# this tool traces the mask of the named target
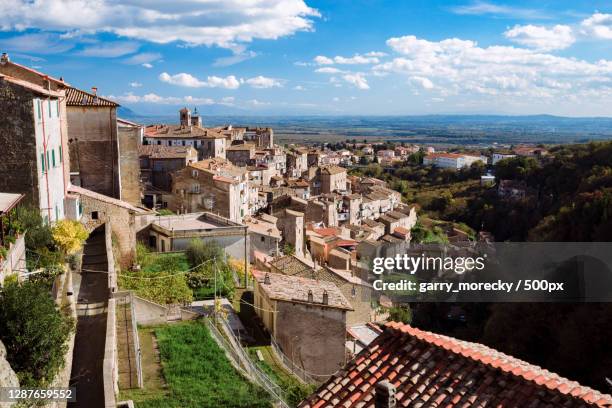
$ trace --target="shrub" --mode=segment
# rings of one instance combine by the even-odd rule
[[[210,242],[205,242],[199,239],[192,239],[188,245],[185,252],[190,264],[192,268],[200,265],[207,261],[214,259],[218,261],[225,261],[225,253],[218,243],[214,241]]]
[[[52,234],[57,246],[64,252],[62,253],[69,255],[74,254],[81,250],[84,242],[88,238],[89,234],[85,229],[83,225],[77,221],[69,220],[61,220],[56,223],[52,229]]]
[[[0,338],[6,347],[8,361],[18,376],[21,386],[43,386],[51,382],[64,363],[64,355],[67,350],[67,340],[74,327],[74,322],[71,317],[63,314],[55,308],[54,302],[45,286],[39,283],[27,281],[21,285],[9,282],[0,293]]]

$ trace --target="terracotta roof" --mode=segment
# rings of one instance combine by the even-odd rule
[[[118,104],[110,100],[76,88],[70,87],[66,89],[66,104],[69,106],[91,106],[112,107],[116,107],[121,106]]]
[[[48,79],[53,82],[57,83],[57,84],[66,86],[70,84],[66,83],[63,79],[58,79],[41,72],[29,67],[11,61],[10,60],[9,65],[15,66],[19,68],[39,76],[44,79]]]
[[[310,274],[315,271],[307,264],[296,257],[291,255],[287,255],[274,260],[270,265],[283,273],[287,275],[298,275],[304,273],[308,273]]]
[[[151,158],[161,159],[166,158],[185,158],[191,156],[197,157],[197,150],[190,146],[173,146],[151,145],[139,145],[138,150],[139,156],[148,156]]]
[[[582,386],[548,371],[482,345],[424,331],[399,323],[391,322],[386,325],[384,332],[355,357],[342,371],[333,376],[308,398],[300,403],[299,408],[344,407],[374,407],[374,390],[377,383],[386,380],[395,386],[397,407],[584,407],[589,406],[612,407],[612,396]]]
[[[336,236],[340,235],[341,232],[339,228],[333,227],[325,227],[323,228],[313,228],[313,230],[312,231],[324,237],[331,236]]]
[[[325,166],[321,168],[321,173],[326,173],[332,175],[337,174],[346,173],[346,169],[342,167],[334,165],[329,165],[331,166]]]
[[[257,281],[259,286],[267,295],[271,299],[281,301],[314,304],[321,307],[326,307],[347,310],[353,310],[349,302],[334,283],[326,281],[322,281],[300,277],[266,272],[267,273],[253,270],[253,275]],[[328,302],[324,305],[322,296],[326,292],[328,296]],[[312,302],[307,301],[309,292],[312,292],[313,298]],[[265,282],[268,275],[269,283]]]

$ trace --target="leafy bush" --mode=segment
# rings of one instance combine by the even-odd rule
[[[62,250],[64,254],[71,255],[76,253],[82,249],[83,244],[89,235],[82,224],[77,221],[69,220],[60,220],[52,227],[52,234],[57,246]]]
[[[207,261],[214,259],[218,261],[225,261],[225,253],[219,244],[215,241],[209,242],[205,242],[200,239],[192,239],[187,246],[185,253],[192,268],[196,267]]]
[[[402,306],[392,307],[388,309],[389,315],[389,321],[401,322],[409,325],[412,321],[412,311],[409,305],[400,305]]]
[[[54,302],[45,286],[35,282],[27,281],[22,284],[8,282],[0,293],[0,338],[6,347],[8,361],[17,374],[22,386],[43,386],[49,384],[64,364],[64,354],[67,350],[67,340],[74,327],[74,322],[71,317],[63,314],[55,308]]]
[[[145,246],[137,245],[137,261],[142,268],[138,271],[122,271],[119,280],[119,286],[123,289],[134,290],[138,296],[160,304],[179,304],[192,302],[193,294],[187,283],[185,275],[179,272],[185,272],[189,269],[189,265],[184,254],[152,254]]]

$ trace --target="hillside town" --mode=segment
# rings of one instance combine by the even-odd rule
[[[383,178],[366,174],[370,165],[385,173],[418,157],[418,166],[459,172],[480,166],[479,183],[509,202],[536,194],[522,181],[500,179],[491,169],[500,162],[522,156],[545,161],[549,154],[545,146],[519,145],[488,149],[453,149],[440,146],[399,143],[392,148],[385,142],[347,141],[337,148],[327,144],[284,144],[275,139],[274,129],[239,123],[209,127],[201,110],[187,106],[177,111],[175,123],[141,124],[119,117],[119,104],[95,87],[83,90],[70,85],[70,78],[56,78],[17,63],[4,53],[0,59],[0,139],[3,147],[0,156],[0,286],[26,282],[51,268],[41,262],[49,252],[31,247],[33,228],[21,228],[27,208],[34,208],[43,228],[75,222],[87,232],[81,250],[66,253],[59,273],[51,276],[50,291],[57,308],[74,317],[75,330],[68,335],[64,361],[47,387],[76,387],[77,399],[68,406],[99,407],[140,406],[129,390],[148,390],[147,353],[155,353],[142,327],[172,327],[205,318],[209,332],[240,375],[264,391],[270,406],[331,407],[547,406],[554,407],[612,406],[612,397],[529,363],[487,347],[419,329],[395,320],[403,306],[373,289],[370,260],[402,253],[415,243],[414,231],[432,221],[423,217],[421,209]],[[305,391],[292,401],[258,364],[272,365]],[[442,227],[446,240],[495,240],[485,226],[472,235],[449,223]],[[3,363],[12,359],[0,348],[0,386],[18,386],[17,376]],[[200,252],[216,254],[187,264],[198,247]],[[171,265],[171,259],[180,259],[187,267]],[[185,291],[172,289],[180,278]],[[157,278],[157,287],[143,286]],[[194,271],[213,265],[199,276]],[[217,406],[245,406],[221,402]]]

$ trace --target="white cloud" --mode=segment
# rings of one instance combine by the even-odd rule
[[[160,81],[174,85],[186,87],[197,88],[203,87],[214,88],[236,89],[240,87],[240,82],[235,76],[231,75],[226,77],[208,76],[205,81],[199,79],[187,73],[182,73],[171,75],[166,72],[162,72],[159,76]]]
[[[612,39],[612,14],[596,13],[581,22],[581,25],[585,34],[592,36],[596,38],[605,39],[609,40]]]
[[[345,71],[339,69],[334,67],[323,67],[315,70],[316,73],[333,74],[345,73]]]
[[[255,107],[258,107],[270,105],[270,103],[268,102],[260,101],[256,99],[252,99],[252,100],[247,101],[247,103]]]
[[[153,66],[152,64],[148,63],[142,63],[144,64],[140,64],[144,67],[148,69],[152,68]]]
[[[413,82],[418,85],[424,89],[432,89],[435,87],[434,86],[433,82],[429,79],[425,77],[415,76],[414,76],[409,79]]]
[[[211,105],[217,103],[212,98],[204,98],[189,96],[180,97],[170,96],[161,96],[154,93],[150,93],[143,95],[136,95],[131,92],[116,96],[112,95],[107,96],[107,98],[121,103],[139,103],[162,104],[174,105],[183,104],[188,104]]]
[[[314,58],[314,62],[317,64],[322,65],[330,65],[334,63],[334,61],[330,58],[323,56],[319,55]]]
[[[304,86],[300,85],[295,85],[297,86],[293,87],[293,90],[300,91],[304,91],[307,89]]]
[[[349,74],[346,74],[341,77],[347,82],[353,85],[359,89],[365,90],[370,89],[370,88],[365,77],[360,73],[353,73]]]
[[[339,102],[340,100],[340,98],[338,97],[334,97],[332,98],[333,102]]]
[[[2,0],[0,4],[0,31],[35,29],[64,33],[81,32],[93,33],[100,32],[110,32],[123,37],[158,43],[182,42],[191,45],[213,45],[232,49],[256,39],[276,39],[299,31],[312,30],[313,18],[321,15],[311,8],[302,0],[241,0],[173,2],[132,0],[123,2],[111,0],[48,0],[42,1],[20,0]]]
[[[239,88],[240,84],[239,80],[233,75],[230,75],[226,77],[208,76],[204,86],[209,87],[216,88],[235,89]]]
[[[28,34],[0,39],[0,48],[9,51],[17,51],[21,53],[52,54],[62,53],[71,50],[76,44],[70,39],[61,39],[58,35],[50,33],[36,33],[34,34]],[[0,2],[0,12],[2,9],[2,2]],[[2,28],[2,23],[0,20],[0,28]],[[2,16],[1,11],[0,16]]]
[[[314,62],[319,65],[345,64],[346,65],[369,64],[375,64],[380,62],[378,57],[383,55],[384,53],[372,52],[365,55],[356,54],[351,57],[336,56],[332,58],[320,55],[314,58]]]
[[[281,81],[277,79],[265,77],[260,75],[260,76],[255,77],[245,80],[245,84],[246,83],[252,87],[260,89],[278,87],[282,87],[283,85]]]
[[[392,49],[401,55],[388,62],[373,67],[374,73],[397,73],[405,75],[411,84],[417,88],[434,89],[442,98],[451,95],[460,95],[468,100],[470,95],[488,95],[498,97],[513,97],[525,104],[530,97],[537,101],[548,100],[558,100],[569,97],[579,98],[587,95],[604,97],[612,95],[612,60],[602,60],[594,62],[557,56],[543,52],[510,46],[501,46],[479,47],[475,42],[453,38],[440,41],[430,41],[410,36],[391,38],[386,42]]]
[[[544,51],[558,50],[567,48],[573,44],[576,40],[573,31],[571,27],[566,25],[556,25],[552,28],[548,28],[543,26],[527,25],[515,25],[512,29],[508,30],[504,33],[505,37],[514,42],[537,50]]]
[[[115,58],[134,53],[141,47],[138,43],[130,41],[118,41],[114,42],[110,42],[87,46],[82,50],[77,53],[78,55],[92,57]]]
[[[527,8],[515,7],[500,5],[483,1],[476,1],[468,5],[459,6],[451,8],[451,11],[457,14],[464,15],[490,15],[509,18],[522,18],[526,19],[530,18],[543,19],[547,19],[551,17],[538,10]]]
[[[131,82],[129,85],[134,88],[142,87],[142,83],[136,82]]]
[[[161,53],[148,52],[144,53],[140,53],[132,56],[122,61],[130,65],[144,65],[142,66],[151,65],[148,69],[152,67],[151,63],[160,60],[162,57]]]

